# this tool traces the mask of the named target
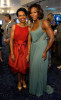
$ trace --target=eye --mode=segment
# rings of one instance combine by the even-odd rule
[[[33,13],[37,13],[37,11],[36,11]]]
[[[37,13],[37,11],[33,11],[35,12],[31,12],[30,15],[33,13]]]
[[[21,15],[18,15],[18,17],[21,17]]]
[[[22,16],[27,16],[25,14]]]

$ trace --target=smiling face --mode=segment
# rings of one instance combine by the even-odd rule
[[[31,10],[31,14],[30,15],[34,22],[35,21],[38,19],[38,11],[36,7],[32,7]]]
[[[18,14],[18,18],[21,23],[25,23],[26,19],[26,16],[24,12],[23,11],[19,11]]]

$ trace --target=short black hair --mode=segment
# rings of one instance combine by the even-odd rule
[[[43,19],[44,15],[44,14],[43,10],[39,4],[35,3],[33,4],[31,4],[28,8],[28,16],[31,21],[32,19],[30,15],[31,13],[31,8],[35,7],[36,9],[37,7],[38,12],[38,16],[39,20],[42,19]]]
[[[18,18],[18,13],[19,11],[23,11],[27,17],[27,10],[24,8],[19,8],[16,13],[16,14]]]
[[[8,14],[3,15],[9,18],[11,21],[11,15],[7,13]]]

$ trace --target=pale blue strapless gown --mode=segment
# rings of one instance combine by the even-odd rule
[[[29,88],[29,93],[33,94],[34,95],[40,96],[43,95],[44,92],[47,92],[49,94],[53,93],[53,88],[52,88],[48,85],[47,84],[47,77],[48,63],[48,52],[47,55],[47,59],[45,61],[42,59],[42,55],[47,45],[47,39],[46,41],[47,34],[43,32],[42,28],[41,27],[41,21],[39,27],[39,28],[33,32],[31,30],[30,32],[32,40],[31,46],[30,59],[30,73]]]

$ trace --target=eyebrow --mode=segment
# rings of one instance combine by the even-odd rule
[[[22,14],[22,15],[26,15],[26,14]],[[21,14],[20,14],[21,15]],[[19,15],[18,16],[19,16]]]

